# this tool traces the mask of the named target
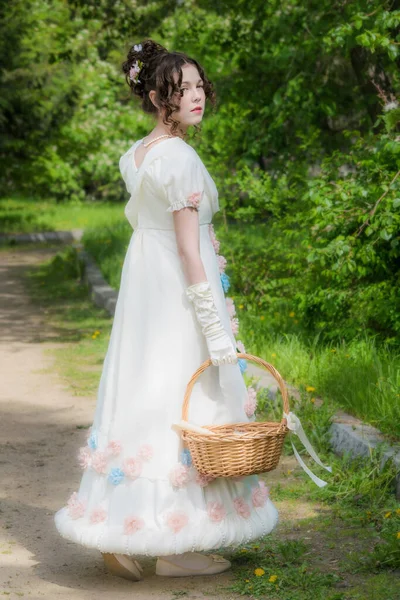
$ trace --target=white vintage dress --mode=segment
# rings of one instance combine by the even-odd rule
[[[196,151],[179,137],[164,139],[149,150],[139,168],[134,163],[134,152],[140,139],[120,158],[120,169],[131,197],[125,208],[126,217],[134,229],[124,261],[119,292],[110,340],[103,366],[93,423],[85,446],[79,450],[77,458],[84,471],[79,487],[55,516],[56,527],[62,536],[79,544],[106,552],[154,556],[215,549],[242,544],[268,533],[277,525],[278,514],[265,486],[256,475],[235,479],[218,478],[210,481],[195,470],[178,434],[171,426],[180,421],[183,398],[188,381],[203,361],[209,357],[205,339],[197,322],[194,310],[185,293],[186,283],[177,249],[172,212],[186,206],[197,206],[199,217],[200,253],[222,323],[239,349],[244,352],[243,344],[234,340],[238,324],[232,299],[224,297],[230,281],[224,271],[226,262],[219,249],[211,223],[213,215],[219,210],[217,189]],[[188,420],[196,425],[251,421],[254,408],[254,390],[246,388],[242,373],[246,362],[242,360],[236,365],[210,366],[195,383],[191,396]]]

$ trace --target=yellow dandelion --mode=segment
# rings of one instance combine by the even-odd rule
[[[346,358],[350,358],[350,355],[348,354],[345,355]]]
[[[265,320],[265,316],[261,315],[263,316],[260,316],[260,320]]]
[[[316,400],[314,397],[309,400],[313,403],[315,403],[315,399]]]
[[[292,470],[288,470],[287,473],[287,475],[290,475],[292,472]]]
[[[261,568],[257,568],[254,570],[254,574],[258,577],[260,577],[264,575],[265,573],[265,571]]]
[[[385,519],[390,518],[392,513],[390,511],[386,513],[385,513],[384,517]]]
[[[400,531],[396,533],[398,534],[396,535],[397,539],[400,539]]]
[[[312,386],[307,386],[306,389],[307,392],[312,392],[316,391],[316,388]]]
[[[246,579],[245,582],[248,583],[249,583],[249,579]]]
[[[246,553],[247,551],[248,550],[244,548],[242,549],[241,550],[242,553]]]
[[[289,314],[289,317],[292,318],[296,315],[295,314],[292,310]]]
[[[272,353],[271,356],[274,358],[277,356],[276,353]]]
[[[272,575],[270,576],[268,581],[272,583],[275,583],[278,578],[278,576],[276,575]]]
[[[239,304],[239,309],[243,309],[244,307],[244,306],[242,303],[240,306]]]
[[[334,348],[330,350],[332,353],[336,353],[336,349]]]
[[[400,516],[400,508],[396,509],[396,515],[399,516]]]
[[[98,337],[94,334],[90,337],[92,337],[92,339],[96,339]]]

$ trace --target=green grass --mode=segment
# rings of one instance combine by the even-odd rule
[[[44,200],[36,198],[27,199],[23,197],[2,197],[0,201],[0,233],[12,234],[49,231],[61,231],[73,229],[84,229],[88,227],[100,227],[121,219],[123,215],[123,205],[108,203],[55,203],[52,199]]]
[[[277,476],[276,471],[262,475],[270,489],[270,494],[279,511],[286,515],[272,534],[235,550],[227,549],[233,564],[232,578],[220,596],[229,598],[234,593],[250,599],[289,600],[397,600],[400,591],[397,573],[400,568],[400,511],[393,493],[394,466],[389,463],[380,471],[380,451],[374,451],[368,459],[350,460],[348,456],[338,457],[330,453],[327,433],[333,409],[332,403],[313,403],[308,392],[302,391],[298,399],[291,398],[292,408],[298,414],[311,441],[324,462],[334,468],[331,475],[314,465],[309,465],[317,474],[329,481],[329,485],[321,489],[315,486],[293,459],[290,438],[285,439],[283,460],[291,467]],[[46,308],[46,318],[59,334],[60,348],[55,349],[57,370],[74,394],[95,396],[108,343],[112,319],[91,303],[81,280],[83,267],[76,249],[69,247],[60,251],[53,259],[31,269],[27,282],[33,300]],[[265,398],[260,398],[258,419],[280,419],[281,408]]]
[[[354,340],[348,344],[344,341],[339,345],[326,345],[317,338],[311,341],[304,340],[296,333],[278,335],[271,333],[263,316],[246,310],[245,300],[231,292],[227,294],[234,298],[240,325],[239,339],[244,341],[247,351],[257,355],[272,363],[281,373],[285,379],[301,389],[311,388],[310,397],[320,397],[337,403],[348,412],[379,428],[383,432],[394,438],[400,438],[400,352],[394,348],[376,343],[373,338],[362,338]],[[83,240],[85,246],[95,259],[107,281],[117,290],[119,284],[122,265],[132,230],[125,220],[103,228],[86,230]]]

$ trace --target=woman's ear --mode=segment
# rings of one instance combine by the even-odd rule
[[[149,93],[149,97],[154,106],[158,109],[159,108],[156,103],[155,98],[156,100],[156,92],[155,90],[151,90]]]

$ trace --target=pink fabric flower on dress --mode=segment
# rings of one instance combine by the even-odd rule
[[[148,444],[144,444],[139,448],[138,455],[142,460],[147,461],[148,461],[153,457],[154,453],[153,448],[152,446]]]
[[[82,469],[85,469],[89,467],[91,463],[91,457],[92,453],[89,447],[85,446],[79,449],[78,460],[79,464]]]
[[[210,223],[209,226],[209,232],[211,241],[215,251],[218,254],[220,247],[220,243],[217,239],[215,234],[214,227],[212,223]]]
[[[104,508],[100,507],[96,507],[98,508],[93,509],[90,515],[90,523],[95,524],[100,523],[106,520],[107,516],[107,513]]]
[[[232,298],[228,297],[226,297],[226,304],[229,316],[230,316],[230,318],[234,317],[236,314],[235,306]]]
[[[232,332],[234,336],[237,335],[239,328],[239,322],[238,318],[235,317],[230,320]]]
[[[188,483],[190,479],[190,470],[188,466],[181,464],[183,463],[179,463],[169,472],[169,477],[171,484],[175,487],[182,487]]]
[[[240,353],[246,353],[246,350],[244,345],[242,341],[238,340],[237,339],[236,344],[237,348],[239,349]]]
[[[111,440],[108,444],[106,450],[107,453],[112,456],[116,456],[120,454],[122,450],[122,447],[120,442],[115,440]]]
[[[128,535],[134,534],[135,533],[144,527],[144,521],[140,517],[134,516],[130,516],[125,519],[124,524],[124,533]]]
[[[168,514],[166,518],[166,522],[169,527],[174,533],[178,533],[188,522],[188,517],[186,513],[182,511],[173,511]]]
[[[107,465],[108,455],[104,452],[98,451],[97,449],[92,455],[91,465],[94,470],[98,473],[102,473],[103,474],[107,472]]]
[[[248,395],[248,397],[244,407],[246,414],[249,418],[253,416],[256,409],[257,404],[256,395],[256,390],[252,387],[250,385],[247,389]]]
[[[217,501],[212,501],[207,503],[207,512],[209,517],[212,522],[217,523],[221,522],[225,517],[226,516],[226,512],[224,507],[223,504]]]
[[[235,498],[233,502],[235,510],[239,516],[245,519],[249,518],[251,513],[251,511],[250,506],[246,503],[242,497],[237,497],[239,498]]]
[[[192,194],[187,198],[188,203],[192,205],[193,207],[198,208],[199,206],[200,201],[201,197],[201,192],[196,192]]]
[[[205,475],[198,472],[197,472],[195,480],[196,484],[200,486],[200,487],[204,487],[208,485],[209,483],[215,479],[216,478],[210,475]]]
[[[67,503],[68,512],[72,519],[77,519],[84,516],[86,508],[86,503],[80,500],[76,491],[70,497]]]
[[[269,495],[269,489],[263,481],[259,481],[259,485],[252,490],[252,502],[254,507],[263,507]]]
[[[137,478],[141,474],[142,468],[142,462],[140,458],[130,457],[123,462],[123,470],[125,474],[129,477],[133,479]]]
[[[221,255],[218,255],[217,257],[219,269],[220,274],[222,274],[224,271],[227,264],[227,261],[225,257]]]

